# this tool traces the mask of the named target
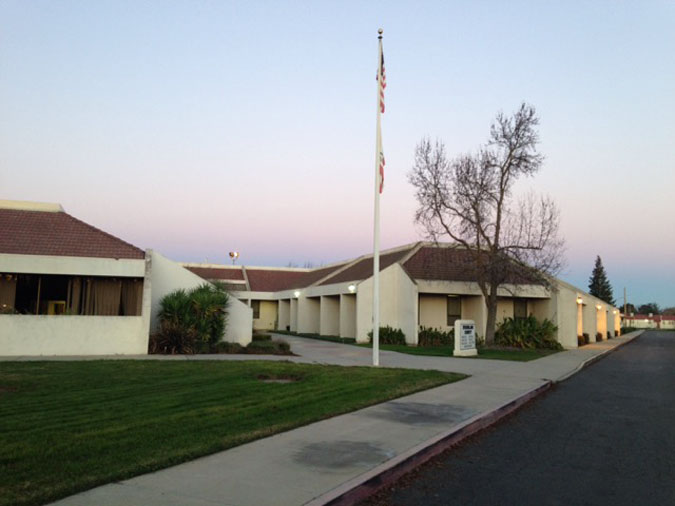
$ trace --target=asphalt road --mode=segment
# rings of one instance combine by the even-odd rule
[[[556,387],[506,420],[466,441],[426,464],[365,503],[369,505],[617,505],[675,505],[675,332],[649,331]]]

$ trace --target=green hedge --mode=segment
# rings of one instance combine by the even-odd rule
[[[547,319],[540,322],[533,316],[525,318],[508,318],[499,324],[495,334],[495,344],[513,347],[535,349],[548,349],[561,350],[562,346],[556,341],[555,336],[557,330],[557,326]]]
[[[443,331],[439,329],[431,328],[422,326],[418,334],[418,346],[425,347],[454,346],[454,329],[447,331]]]
[[[406,345],[405,335],[401,329],[385,326],[387,327],[379,327],[379,343],[387,345]],[[372,343],[373,336],[373,332],[368,332],[369,342]]]

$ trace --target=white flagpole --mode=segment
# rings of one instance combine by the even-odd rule
[[[376,146],[375,169],[374,202],[374,243],[373,266],[373,337],[372,342],[373,366],[379,366],[379,339],[380,317],[379,313],[380,309],[379,297],[380,293],[379,278],[380,264],[379,260],[380,240],[380,169],[382,147],[381,140],[381,98],[382,56],[382,36],[383,30],[379,28],[378,35],[377,86],[377,97]]]

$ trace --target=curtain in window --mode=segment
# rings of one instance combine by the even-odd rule
[[[76,315],[80,314],[80,301],[82,289],[82,279],[79,277],[74,277],[69,281],[68,292],[68,296],[67,300],[66,309],[67,313],[72,315]]]
[[[0,313],[14,309],[15,305],[16,291],[16,286],[17,280],[15,275],[11,275],[9,280],[6,275],[5,275],[0,274]]]
[[[94,314],[104,316],[116,316],[120,314],[121,290],[122,281],[113,279],[97,279],[93,281],[94,303]]]
[[[122,282],[121,294],[122,314],[128,316],[140,316],[142,311],[142,298],[143,280],[127,279]]]

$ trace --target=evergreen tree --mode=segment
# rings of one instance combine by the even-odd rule
[[[612,305],[615,305],[612,288],[607,276],[603,265],[600,256],[597,256],[592,274],[589,280],[589,293]]]

